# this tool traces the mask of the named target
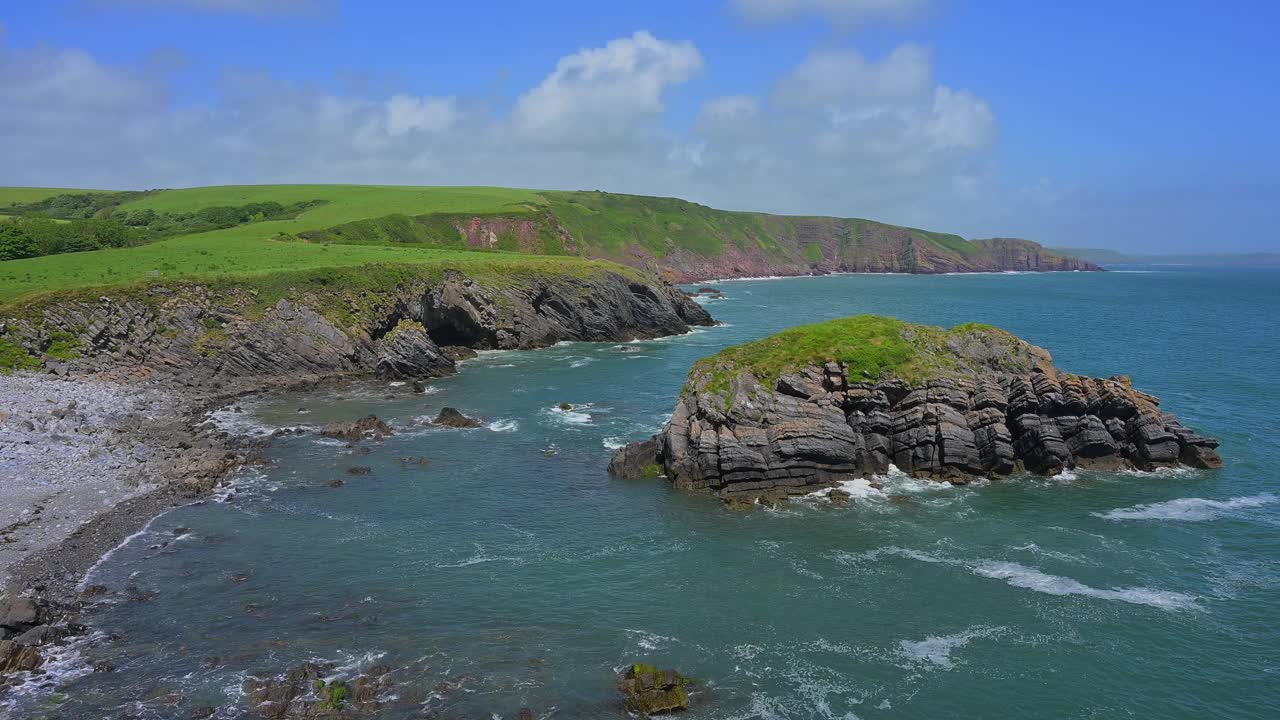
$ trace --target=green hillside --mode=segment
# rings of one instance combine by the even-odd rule
[[[999,252],[1009,256],[1009,242],[1020,259],[1032,247],[1036,262],[1063,260],[1026,241],[968,241],[958,236],[853,219],[779,216],[760,213],[722,211],[678,199],[591,192],[539,191],[501,188],[332,185],[262,185],[129,192],[0,187],[0,214],[21,216],[0,219],[0,246],[39,233],[70,236],[0,262],[0,304],[41,293],[187,278],[248,277],[289,270],[347,267],[373,263],[420,264],[490,262],[495,252],[517,252],[521,255],[565,255],[611,260],[683,278],[751,274],[797,274],[816,270],[939,272],[1002,268],[990,243],[1000,242]],[[180,234],[193,225],[213,230]]]

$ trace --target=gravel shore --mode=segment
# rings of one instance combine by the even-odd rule
[[[61,378],[51,375],[0,375],[0,588],[0,672],[23,670],[21,653],[74,632],[80,601],[78,583],[98,560],[158,514],[208,493],[223,477],[254,453],[205,420],[211,397],[185,393],[169,385],[117,382],[89,377]]]

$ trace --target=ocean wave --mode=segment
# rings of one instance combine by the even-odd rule
[[[513,419],[499,419],[485,425],[486,428],[494,432],[509,432],[519,430],[519,422]]]
[[[580,368],[596,361],[594,358],[586,357],[581,357],[577,358],[573,358],[569,363],[569,368]]]
[[[903,557],[923,562],[961,567],[980,577],[1002,580],[1011,586],[1057,596],[1075,595],[1150,606],[1166,610],[1198,609],[1197,597],[1183,593],[1140,587],[1103,589],[1086,585],[1068,577],[1052,575],[1014,562],[982,559],[975,561],[951,558],[913,549],[889,546],[856,555],[842,552],[836,559],[847,564],[876,559],[885,555]]]
[[[1277,500],[1277,496],[1269,492],[1257,495],[1238,497],[1220,501],[1200,498],[1182,498],[1158,503],[1140,504],[1132,507],[1116,509],[1105,513],[1092,513],[1096,516],[1111,520],[1150,520],[1203,521],[1214,520],[1238,510],[1255,508],[1270,504]]]
[[[612,450],[616,450],[625,446],[627,443],[619,438],[610,436],[611,437],[605,437],[602,441],[603,446],[607,449]]]
[[[1004,561],[986,561],[970,568],[978,576],[1004,580],[1008,585],[1053,595],[1077,595],[1144,605],[1168,610],[1197,608],[1195,597],[1182,593],[1140,587],[1107,589],[1094,588],[1067,577],[1051,575],[1016,563]]]

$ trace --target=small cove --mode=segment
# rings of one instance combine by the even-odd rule
[[[107,605],[88,616],[97,630],[117,637],[84,652],[114,662],[115,672],[83,675],[68,683],[58,717],[184,717],[206,705],[232,718],[245,672],[320,658],[351,668],[387,662],[417,695],[401,717],[507,717],[526,705],[542,717],[593,718],[616,714],[612,672],[637,659],[676,667],[701,682],[690,717],[727,719],[964,716],[1084,717],[1098,715],[1263,717],[1280,699],[1273,613],[1280,591],[1280,503],[1268,502],[1280,453],[1274,433],[1280,277],[1275,271],[1186,270],[1139,273],[949,276],[848,276],[723,283],[725,297],[706,304],[722,325],[671,338],[624,344],[566,343],[541,351],[484,353],[422,395],[373,381],[255,399],[225,420],[250,432],[375,414],[404,429],[363,455],[312,433],[278,438],[268,455],[273,465],[241,471],[232,497],[174,510],[101,564],[90,581],[157,593],[150,601]],[[710,498],[673,492],[664,482],[624,482],[604,474],[611,446],[654,433],[667,418],[689,366],[698,358],[790,325],[867,311],[944,326],[971,321],[993,323],[1049,349],[1063,369],[1094,375],[1129,374],[1190,426],[1223,440],[1224,471],[1169,474],[1076,473],[955,488],[892,477],[887,492],[837,510],[818,500],[742,515],[725,512]],[[480,429],[451,431],[413,423],[449,404],[485,421]]]

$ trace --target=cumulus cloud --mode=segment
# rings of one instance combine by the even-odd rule
[[[585,49],[561,59],[552,73],[537,86],[520,97],[511,120],[514,128],[523,138],[550,143],[595,143],[615,141],[633,134],[639,124],[663,111],[663,95],[671,86],[685,82],[703,66],[703,58],[691,43],[664,42],[641,30],[629,37],[612,40],[604,48]]]
[[[101,7],[190,11],[226,14],[236,14],[258,16],[293,16],[318,15],[330,12],[334,7],[334,0],[90,0],[91,4]]]
[[[986,183],[985,159],[996,135],[996,118],[986,102],[973,94],[934,83],[930,54],[920,46],[903,45],[877,61],[847,49],[818,49],[778,80],[767,98],[734,97],[714,99],[704,105],[695,131],[706,147],[701,157],[701,172],[708,177],[736,178],[735,190],[773,207],[844,214],[862,214],[920,224],[938,223],[969,203]]]
[[[825,18],[842,25],[852,25],[873,20],[886,20],[901,21],[915,18],[930,6],[930,0],[730,0],[730,4],[744,17],[757,22],[777,22],[805,16],[816,16]]]
[[[986,160],[996,134],[996,118],[986,102],[973,93],[940,85],[934,80],[930,55],[924,48],[907,44],[877,59],[849,50],[820,49],[780,75],[769,93],[707,99],[690,128],[675,130],[664,114],[671,90],[703,70],[704,61],[696,47],[641,32],[563,57],[505,113],[478,97],[342,94],[256,72],[225,72],[214,101],[196,105],[175,105],[170,91],[172,64],[111,65],[79,50],[48,47],[0,48],[0,104],[15,111],[0,114],[0,184],[139,188],[229,183],[324,182],[503,185],[546,188],[592,189],[679,196],[725,208],[860,216],[962,231],[991,188]]]

